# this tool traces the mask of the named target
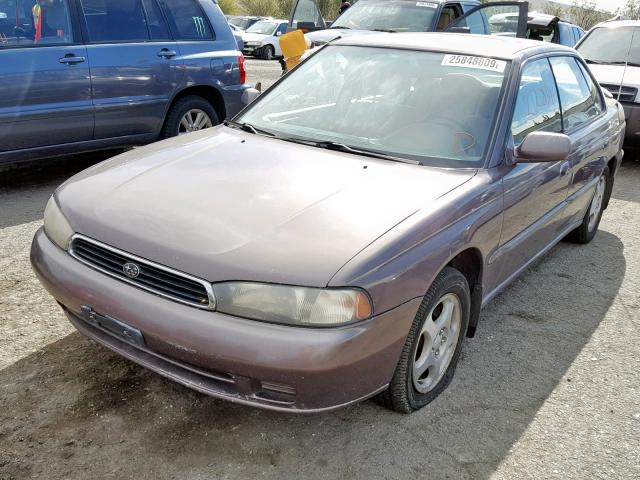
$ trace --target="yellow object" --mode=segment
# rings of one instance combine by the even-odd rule
[[[303,33],[300,29],[295,31],[281,35],[279,40],[279,44],[285,61],[287,66],[287,70],[290,70],[296,66],[297,66],[300,61],[300,57],[303,55],[307,48],[307,44]]]

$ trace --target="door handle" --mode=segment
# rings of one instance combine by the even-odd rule
[[[569,171],[570,167],[570,163],[568,162],[564,162],[560,167],[560,176],[565,176]]]
[[[59,59],[59,63],[71,65],[76,65],[74,64],[82,63],[86,61],[86,58],[82,56],[77,56],[73,54],[68,54],[64,56],[65,57]]]
[[[175,51],[167,49],[168,48],[164,48],[158,52],[157,55],[158,57],[167,58],[171,58],[176,56],[177,54]]]

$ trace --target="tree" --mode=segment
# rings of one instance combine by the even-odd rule
[[[565,7],[561,5],[556,3],[548,2],[542,9],[544,13],[561,18],[565,17]]]
[[[627,18],[633,19],[635,20],[640,19],[640,0],[627,0],[624,6],[619,9],[618,13],[623,16]]]
[[[569,9],[569,16],[572,21],[586,30],[590,29],[594,25],[607,19],[611,14],[597,10],[595,0],[573,0],[573,3]]]
[[[240,13],[240,11],[237,5],[235,0],[218,0],[218,5],[224,14],[229,15],[236,15]]]

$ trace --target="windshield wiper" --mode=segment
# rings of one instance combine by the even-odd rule
[[[275,137],[275,134],[269,131],[258,128],[248,123],[240,123],[228,120],[224,120],[224,125],[229,127],[234,128],[240,129],[247,132],[255,134],[267,135],[268,136]]]
[[[397,33],[397,31],[396,30],[388,29],[372,29],[371,31],[381,32],[392,33]]]
[[[338,25],[333,25],[328,29],[351,29],[351,27]]]
[[[353,147],[342,143],[330,141],[316,141],[301,139],[290,137],[278,137],[279,139],[295,143],[298,143],[324,149],[348,153],[376,158],[415,165],[422,165],[421,161],[406,158],[398,157],[373,150],[357,147]]]

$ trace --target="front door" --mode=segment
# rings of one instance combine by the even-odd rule
[[[504,214],[500,246],[489,262],[500,262],[492,270],[499,273],[500,278],[508,278],[517,271],[558,236],[562,225],[566,220],[565,203],[571,177],[571,166],[569,160],[553,163],[541,162],[521,163],[511,166],[503,166]],[[562,122],[559,99],[551,66],[547,58],[527,62],[523,67],[512,122],[512,134],[514,145],[518,146],[529,133],[536,131],[562,132]]]
[[[93,134],[93,108],[91,103],[89,70],[86,51],[74,26],[72,13],[67,0],[56,0],[40,4],[33,0],[0,0],[0,152],[10,151],[90,140]]]
[[[80,0],[85,27],[85,33],[92,80],[93,100],[95,108],[95,138],[99,139],[135,135],[157,133],[163,120],[167,105],[177,88],[183,69],[176,42],[172,40],[166,23],[155,0]]]

